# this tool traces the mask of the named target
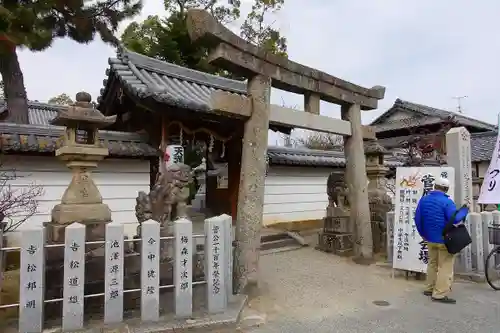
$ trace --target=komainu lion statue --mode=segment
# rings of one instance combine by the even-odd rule
[[[138,194],[135,210],[137,219],[140,224],[150,219],[154,220],[160,223],[161,227],[169,227],[171,222],[178,218],[182,218],[187,217],[187,201],[189,197],[189,184],[193,181],[191,169],[187,164],[178,163],[168,167],[164,174],[159,174],[155,183],[151,191],[147,194],[141,190]]]
[[[331,173],[327,180],[327,193],[329,201],[329,206],[334,208],[334,203],[336,207],[344,207],[349,205],[348,198],[348,190],[345,184],[345,178],[343,174],[335,173]]]

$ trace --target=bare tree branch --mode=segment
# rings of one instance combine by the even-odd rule
[[[339,135],[330,134],[317,132],[314,132],[309,135],[305,137],[301,137],[296,139],[295,140],[297,146],[302,146],[306,147],[310,149],[321,150],[326,150],[324,151],[330,150],[343,151],[343,137]]]
[[[384,179],[384,187],[393,195],[397,194],[395,193],[396,185],[394,179],[390,180],[391,179]]]
[[[0,162],[0,214],[4,214],[4,218],[3,222],[6,222],[4,228],[4,233],[11,232],[15,230],[35,214],[37,213],[38,203],[38,199],[44,192],[42,187],[33,183],[21,186],[17,186],[12,184],[17,179],[24,178],[14,169],[4,169]]]

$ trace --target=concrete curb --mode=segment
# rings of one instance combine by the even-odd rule
[[[454,276],[456,280],[460,280],[473,282],[478,283],[482,283],[486,282],[484,274],[473,272],[467,273],[463,273],[457,272],[459,273],[454,273]],[[391,263],[381,262],[377,262],[375,265],[379,267],[384,268],[390,270],[392,269],[392,265]],[[396,274],[394,275],[399,276],[400,276],[406,271],[395,269]],[[424,275],[425,277],[425,273],[421,273]]]
[[[248,298],[246,295],[235,295],[229,303],[226,312],[215,314],[199,313],[195,313],[196,319],[180,319],[176,318],[171,314],[162,317],[159,322],[151,323],[144,323],[137,319],[128,320],[123,323],[113,326],[106,326],[101,323],[89,323],[89,327],[82,330],[75,331],[71,333],[163,333],[196,332],[206,332],[232,329],[236,330],[238,326],[241,314],[246,305]],[[54,329],[46,329],[43,333],[63,333],[59,327]],[[17,329],[2,331],[2,333],[17,333]]]

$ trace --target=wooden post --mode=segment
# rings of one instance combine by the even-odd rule
[[[236,220],[237,214],[237,209],[239,186],[240,181],[241,161],[241,144],[242,140],[240,135],[235,138],[233,138],[227,143],[228,157],[228,187],[229,197],[231,204],[231,215],[234,220]]]
[[[242,154],[237,214],[236,231],[235,271],[235,285],[237,293],[243,293],[248,284],[257,286],[259,252],[264,200],[264,187],[266,164],[270,107],[270,78],[258,75],[248,80],[248,94],[252,101],[252,115],[245,123],[242,147]]]
[[[0,292],[2,289],[3,281],[4,277],[4,273],[5,267],[4,266],[6,255],[2,250],[4,243],[4,233],[3,231],[6,226],[5,227],[6,222],[0,221]],[[1,300],[1,292],[0,294],[0,302]]]
[[[162,152],[162,156],[160,157],[160,161],[158,170],[160,174],[164,174],[166,170],[166,165],[164,159],[164,155],[166,151],[166,148],[168,144],[168,121],[166,117],[167,116],[162,115],[161,118],[161,141],[160,148]]]
[[[344,148],[346,163],[346,184],[348,184],[351,219],[355,231],[354,248],[355,262],[368,264],[373,262],[373,244],[367,185],[368,181],[366,171],[366,161],[364,153],[363,136],[363,132],[361,122],[361,115],[360,106],[355,104],[349,105],[342,105],[341,112],[342,119],[350,122],[352,135],[349,137],[344,136]]]

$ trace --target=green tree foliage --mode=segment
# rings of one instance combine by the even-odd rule
[[[215,0],[165,0],[166,17],[150,16],[143,22],[133,22],[125,30],[121,38],[125,47],[136,52],[158,59],[205,72],[228,76],[226,72],[207,63],[208,50],[202,43],[193,43],[189,37],[185,20],[187,10],[194,8],[208,10],[220,23],[227,24],[234,21],[240,17],[240,0],[219,1]],[[263,47],[272,52],[286,56],[286,39],[281,36],[278,31],[264,23],[266,14],[280,10],[285,0],[256,0],[251,11],[241,27],[241,36],[251,42]]]
[[[259,46],[270,52],[287,57],[287,41],[285,37],[281,36],[280,32],[272,27],[271,25],[266,25],[265,20],[267,13],[274,13],[280,10],[284,4],[284,0],[255,0],[251,10],[241,27],[241,37],[249,41],[254,44]]]
[[[51,98],[48,101],[49,104],[68,105],[74,104],[73,103],[73,101],[69,95],[65,93],[63,93],[59,95]]]
[[[9,121],[21,123],[27,123],[28,117],[27,97],[22,73],[16,51],[19,48],[27,48],[33,51],[42,51],[50,47],[55,39],[68,37],[79,43],[90,43],[98,34],[104,42],[115,44],[119,41],[114,35],[120,22],[137,14],[142,8],[142,0],[99,0],[93,1],[71,0],[48,0],[42,1],[28,0],[24,1],[14,0],[1,1],[0,10],[0,70],[5,86],[4,90],[9,110]]]

